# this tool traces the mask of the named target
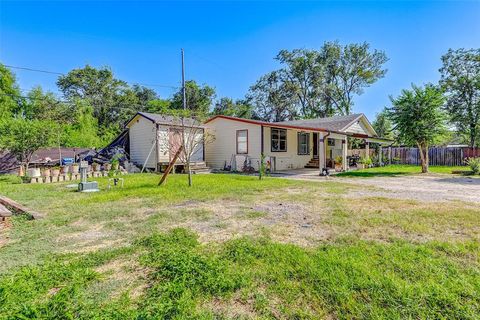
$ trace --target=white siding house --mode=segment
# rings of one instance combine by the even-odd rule
[[[173,137],[175,132],[177,132],[182,128],[178,118],[142,112],[138,112],[126,125],[129,130],[130,161],[142,168],[144,167],[153,170],[157,170],[159,164],[164,164],[170,162],[178,146]],[[204,148],[203,143],[204,127],[195,124],[192,119],[185,121],[186,134],[195,134],[195,149],[191,157],[191,162],[198,163],[204,161]]]
[[[281,170],[296,169],[305,167],[326,168],[333,168],[335,158],[341,156],[343,169],[347,170],[347,136],[362,138],[368,146],[368,139],[375,139],[375,143],[380,141],[366,117],[362,113],[353,115],[314,119],[289,121],[272,123],[262,121],[242,119],[228,116],[215,116],[205,123],[206,131],[215,138],[213,143],[206,145],[206,165],[214,169],[221,169],[230,167],[234,170],[241,170],[245,159],[257,171],[262,153],[271,164],[272,170]]]

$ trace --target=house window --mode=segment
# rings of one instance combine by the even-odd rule
[[[287,150],[287,133],[286,129],[281,129],[271,128],[271,151],[274,152],[286,152]]]
[[[303,132],[299,132],[297,136],[298,140],[298,155],[308,155],[309,153],[309,140],[310,134],[308,133]]]
[[[248,130],[237,130],[236,133],[236,148],[237,154],[247,154],[248,152]]]
[[[335,139],[331,138],[328,138],[328,146],[335,146]]]

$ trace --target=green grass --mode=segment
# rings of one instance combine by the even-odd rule
[[[171,176],[166,187],[156,187],[160,176],[149,174],[125,176],[125,188],[106,190],[107,179],[98,179],[102,191],[98,193],[78,193],[62,184],[39,185],[21,184],[11,176],[0,180],[0,193],[47,215],[41,220],[28,220],[24,217],[14,217],[6,244],[0,247],[0,319],[270,319],[478,319],[480,315],[480,209],[465,203],[420,203],[416,201],[373,197],[351,198],[342,196],[363,187],[333,182],[311,182],[272,178],[260,181],[255,177],[235,175],[199,175],[194,177],[194,186],[189,189],[184,175]],[[286,233],[299,232],[300,238],[309,236],[301,225],[312,223],[331,233],[326,239],[313,245],[303,246],[275,240],[287,214],[285,208],[295,211],[288,218],[299,216],[299,220],[292,220]],[[222,234],[233,227],[233,235],[220,242],[198,238],[213,233]],[[259,232],[249,236],[246,228],[259,221],[266,222]],[[226,210],[236,210],[228,220],[220,214]],[[198,227],[199,233],[178,226]]]
[[[480,313],[480,272],[476,266],[456,259],[479,259],[479,243],[414,245],[404,242],[382,244],[357,241],[324,245],[310,249],[275,243],[266,238],[254,239],[244,237],[214,246],[201,245],[194,234],[184,229],[175,229],[165,234],[154,234],[139,240],[129,249],[90,254],[81,259],[69,257],[52,259],[39,266],[23,268],[0,280],[0,313],[6,318],[58,318],[103,319],[118,318],[153,319],[223,319],[235,306],[237,312],[261,318],[315,319],[328,316],[341,319],[433,319],[446,318],[476,319]],[[148,270],[147,279],[148,285],[141,299],[134,300],[126,292],[112,299],[100,301],[89,289],[103,278],[94,268],[130,253],[138,253],[138,264]],[[216,308],[211,308],[214,300]]]
[[[388,165],[390,166],[379,167],[350,171],[337,174],[335,176],[342,177],[370,177],[389,176],[393,176],[414,174],[421,173],[421,167],[413,165]],[[430,166],[428,170],[432,173],[450,174],[454,171],[463,171],[468,172],[468,167],[462,166]]]

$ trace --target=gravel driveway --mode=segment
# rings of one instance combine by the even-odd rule
[[[354,178],[335,178],[332,180],[375,187],[375,190],[365,190],[364,193],[368,193],[379,196],[427,201],[441,201],[456,200],[470,202],[480,202],[480,178],[475,178],[454,176],[430,174],[428,175],[414,175],[390,177]]]
[[[418,174],[413,175],[381,177],[370,177],[366,178],[358,177],[353,178],[349,177],[337,177],[333,176],[328,178],[318,176],[318,171],[297,170],[290,174],[281,176],[289,179],[331,181],[335,181],[360,185],[368,186],[368,189],[353,192],[352,196],[377,196],[404,199],[409,199],[427,201],[449,201],[453,200],[480,203],[480,178],[476,177],[466,177],[443,174],[428,174],[424,175]]]

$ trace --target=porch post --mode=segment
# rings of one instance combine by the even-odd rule
[[[379,165],[382,166],[383,166],[383,157],[382,144],[379,144],[379,156],[378,154],[379,160]]]
[[[323,132],[319,132],[318,137],[319,141],[318,142],[318,148],[319,166],[320,174],[322,174],[322,169],[326,167],[325,158],[325,149],[324,138],[324,134]]]
[[[365,158],[370,158],[370,153],[369,142],[367,141],[365,141],[366,145],[365,144],[365,149],[366,153]]]
[[[388,148],[388,162],[390,166],[392,163],[392,147],[391,144]]]
[[[347,171],[348,167],[347,157],[348,151],[348,147],[347,138],[345,137],[342,141],[342,166],[343,171]]]

